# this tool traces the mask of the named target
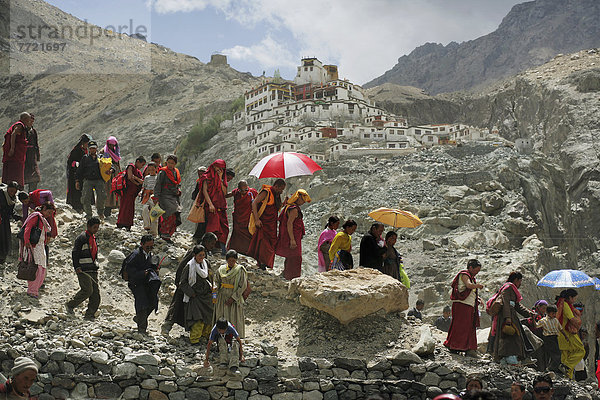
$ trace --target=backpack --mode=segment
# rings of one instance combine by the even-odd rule
[[[111,193],[113,193],[118,197],[122,197],[126,189],[127,184],[126,169],[125,170],[121,172],[114,177],[111,182]]]
[[[498,292],[489,299],[486,303],[486,313],[492,317],[498,314],[502,310],[503,306],[503,298],[501,294],[506,284],[504,284],[498,291]]]
[[[121,268],[119,274],[121,278],[125,281],[126,281],[130,280],[128,279],[127,266],[132,259],[134,254],[135,253],[131,253],[123,260]]]

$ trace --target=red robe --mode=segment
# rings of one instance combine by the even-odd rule
[[[477,343],[476,328],[480,325],[478,309],[478,301],[475,302],[475,307],[455,301],[452,302],[452,320],[444,346],[452,350],[464,351],[473,350],[477,350]],[[463,270],[456,275],[452,283],[452,289],[451,300],[465,300],[473,289],[467,289],[462,292],[458,292],[458,283],[461,275],[466,274],[470,279],[472,283],[476,284],[476,279],[469,274],[467,270]]]
[[[234,209],[232,216],[233,218],[233,231],[228,244],[228,249],[232,249],[242,254],[247,254],[252,236],[248,229],[248,225],[251,213],[252,213],[252,202],[257,197],[258,193],[256,189],[250,188],[244,195],[239,189],[233,189]]]
[[[200,191],[199,201],[204,203],[206,224],[205,231],[214,233],[217,237],[218,241],[226,244],[229,233],[229,226],[227,216],[227,204],[225,194],[227,187],[225,164],[224,160],[216,160],[199,179]],[[206,181],[208,195],[215,208],[215,213],[209,212],[209,205],[203,195],[203,185]],[[220,180],[213,166],[218,166],[223,169],[222,176]]]
[[[22,188],[25,184],[24,179],[25,162],[27,147],[28,143],[26,139],[26,129],[24,125],[21,121],[18,121],[9,128],[4,137],[3,152],[2,182],[7,184],[15,180]],[[11,144],[12,135],[15,129],[19,124],[23,129],[23,131],[20,135],[16,136],[14,152],[12,156],[9,156],[9,151]]]
[[[257,229],[250,242],[247,255],[256,259],[259,264],[273,268],[275,252],[275,248],[277,241],[277,227],[279,206],[279,202],[273,200],[273,204],[267,205],[263,213],[260,217],[262,223],[262,227]],[[268,201],[273,196],[269,189],[265,189],[269,194],[265,200]],[[260,205],[256,208],[260,209]]]
[[[285,258],[283,276],[288,280],[301,276],[302,252],[301,241],[305,233],[305,229],[303,221],[303,216],[298,205],[292,205],[287,207],[281,212],[279,227],[279,235],[276,250],[276,254]],[[290,239],[287,227],[289,216],[289,212],[294,209],[298,209],[298,215],[293,223],[293,233],[296,244],[296,249],[290,249]]]
[[[122,227],[130,228],[133,224],[135,208],[135,201],[142,185],[138,185],[132,181],[128,180],[125,192],[120,200],[120,205],[117,223],[117,227],[121,228]],[[141,179],[142,179],[142,173],[132,164],[128,165],[125,173],[127,174],[129,168],[132,168],[132,175]]]

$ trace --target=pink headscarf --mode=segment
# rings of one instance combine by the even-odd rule
[[[117,162],[121,160],[120,151],[120,149],[116,137],[112,136],[110,136],[107,140],[105,145],[104,148],[104,154],[109,154],[113,161]],[[110,149],[109,144],[114,144],[115,148],[114,152]]]

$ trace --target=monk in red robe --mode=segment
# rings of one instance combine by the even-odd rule
[[[17,182],[22,190],[25,184],[24,179],[25,162],[28,143],[26,137],[27,131],[33,124],[33,119],[29,113],[24,112],[20,116],[20,120],[11,126],[6,133],[4,137],[2,166],[2,183],[8,184],[13,181]]]
[[[247,254],[255,259],[261,269],[273,268],[275,249],[278,237],[277,233],[278,213],[282,205],[281,198],[281,193],[284,191],[286,184],[283,179],[276,179],[272,186],[267,185],[263,185],[262,189],[252,204],[252,216],[254,223],[254,228],[249,222],[249,230],[253,234]]]
[[[483,285],[477,283],[475,276],[481,271],[481,263],[475,259],[470,259],[467,264],[467,269],[459,272],[455,277],[451,285],[452,289],[451,295],[452,305],[452,320],[444,346],[450,349],[451,352],[466,352],[467,356],[477,357],[477,341],[476,328],[479,327],[479,320],[478,307],[481,301],[478,295],[478,290],[483,288]]]
[[[142,187],[143,181],[141,170],[146,163],[145,158],[140,156],[136,159],[135,164],[129,164],[126,169],[126,176],[127,182],[126,189],[120,200],[118,219],[116,224],[117,228],[125,228],[129,231],[134,223],[135,201]]]
[[[214,233],[217,237],[220,247],[224,248],[229,232],[229,228],[227,216],[227,204],[226,199],[227,191],[226,164],[224,160],[218,159],[211,164],[203,175],[199,178],[199,185],[202,191],[202,196],[197,197],[200,204],[204,203],[206,226],[205,231]]]
[[[247,228],[252,210],[252,203],[259,193],[254,188],[250,188],[245,180],[241,180],[238,184],[238,187],[231,192],[227,197],[233,197],[234,201],[234,210],[232,214],[233,220],[233,230],[228,245],[227,250],[232,249],[242,254],[247,254],[252,236]]]
[[[289,199],[279,218],[279,235],[276,250],[276,254],[285,258],[283,275],[285,279],[289,280],[301,276],[302,254],[302,248],[301,243],[302,239],[305,234],[305,229],[303,219],[303,215],[300,208],[303,204],[312,201],[306,190],[300,189]]]

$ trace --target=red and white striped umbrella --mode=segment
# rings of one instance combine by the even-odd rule
[[[267,156],[257,163],[251,171],[250,175],[260,178],[282,178],[284,179],[296,176],[311,175],[316,171],[322,169],[316,162],[304,154],[292,152],[279,152]]]

